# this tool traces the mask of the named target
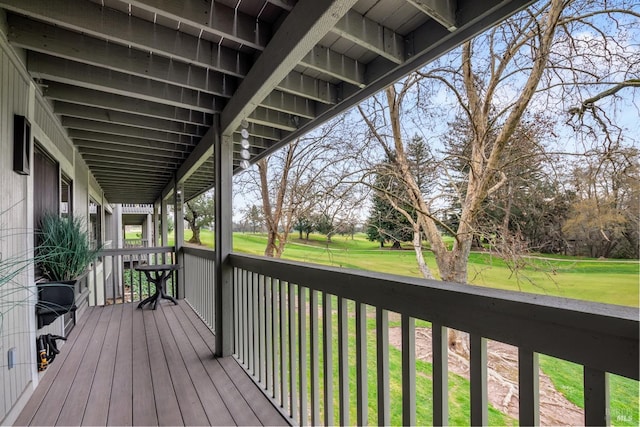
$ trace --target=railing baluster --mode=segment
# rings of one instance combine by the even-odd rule
[[[270,277],[265,277],[265,300],[266,304],[265,317],[265,343],[266,365],[266,369],[265,373],[266,377],[266,382],[265,387],[272,397],[274,396],[273,384],[273,354],[274,350],[273,343],[273,305],[272,282]]]
[[[305,287],[300,286],[298,289],[298,309],[299,317],[298,322],[299,364],[299,410],[300,415],[299,420],[299,425],[303,426],[308,424],[307,382],[307,318],[306,314],[307,310],[306,291]]]
[[[152,295],[150,287],[151,285],[149,281],[147,279],[146,281],[146,276],[143,276],[142,272],[138,271],[138,280],[142,285],[143,277],[146,284],[147,290],[147,294],[148,296]]]
[[[286,295],[285,282],[280,280],[280,354],[281,370],[280,374],[281,394],[281,405],[286,413],[288,400],[287,373],[287,361],[288,357],[287,354],[286,317]]]
[[[388,347],[389,343],[388,330],[388,311],[376,306],[376,338],[377,360],[377,389],[378,411],[378,425],[390,425],[390,407],[389,384],[389,351]]]
[[[238,278],[239,274],[238,272],[238,268],[234,267],[233,272],[233,278],[234,300],[234,353],[240,360],[241,358],[239,347],[239,343],[240,333],[239,335],[240,323],[239,318],[240,314],[239,293],[239,282]]]
[[[349,376],[348,353],[348,345],[347,300],[338,296],[338,353],[339,375],[339,390],[340,414],[339,412],[340,425],[344,426],[349,424]]]
[[[320,398],[319,385],[319,346],[318,337],[319,333],[318,310],[318,291],[312,289],[310,292],[310,331],[311,335],[310,340],[310,363],[311,387],[310,391],[311,401],[311,425],[320,425],[320,406],[319,402]]]
[[[288,318],[289,340],[289,391],[290,389],[289,398],[290,416],[294,419],[298,418],[297,408],[298,404],[297,385],[297,373],[296,352],[297,348],[296,341],[296,326],[295,322],[296,312],[296,297],[295,292],[297,285],[290,283],[288,285],[288,308],[289,314]]]
[[[253,305],[252,303],[253,339],[253,347],[252,370],[253,374],[256,378],[260,378],[259,339],[259,321],[260,315],[258,297],[259,299],[258,280],[258,273],[252,273],[252,297]]]
[[[368,380],[367,357],[367,328],[366,305],[361,303],[356,303],[356,359],[356,363],[357,411],[357,425],[361,426],[368,425]]]
[[[255,309],[254,288],[254,284],[253,280],[254,274],[253,272],[248,272],[247,293],[248,302],[247,311],[248,320],[247,318],[248,336],[248,356],[247,361],[248,369],[251,374],[255,374],[255,350],[254,345],[256,332],[254,323]]]
[[[333,334],[332,327],[332,317],[331,300],[332,296],[324,291],[323,296],[322,314],[323,318],[323,353],[324,375],[324,422],[325,426],[330,426],[334,425],[333,374],[332,339]]]
[[[112,279],[113,303],[116,304],[118,299],[117,294],[117,288],[116,283],[117,281],[115,275],[113,274],[114,258],[116,257],[111,257]],[[106,262],[107,256],[102,256],[103,274],[103,282],[106,287],[107,279],[107,273]],[[121,297],[122,302],[124,305],[125,299],[124,291],[122,292]]]
[[[266,352],[265,348],[266,332],[266,323],[265,300],[266,296],[265,283],[265,278],[261,273],[258,278],[258,284],[259,302],[258,306],[259,314],[259,345],[258,350],[259,362],[258,366],[260,375],[258,380],[263,387],[266,387]]]
[[[443,426],[448,424],[448,336],[448,328],[436,323],[432,323],[432,330],[433,378],[433,424],[436,426]]]
[[[281,356],[280,351],[280,347],[279,306],[279,283],[278,279],[272,279],[272,299],[273,315],[272,319],[273,347],[272,351],[273,355],[273,374],[274,394],[274,398],[277,402],[282,400],[280,380],[280,360]]]
[[[249,292],[248,278],[249,272],[245,270],[243,272],[243,352],[244,356],[242,362],[246,369],[248,366],[248,361],[250,357],[249,350],[249,332],[248,321],[249,317],[248,310],[248,290]]]
[[[237,325],[238,331],[237,330],[238,339],[236,342],[237,353],[238,355],[238,359],[241,364],[244,358],[244,354],[242,342],[243,338],[243,331],[242,327],[243,323],[243,314],[242,297],[243,293],[242,289],[243,285],[242,278],[243,270],[236,267],[236,279],[238,298],[238,302],[236,306],[236,309],[238,321]]]
[[[402,373],[402,409],[403,425],[408,426],[416,425],[416,401],[415,394],[416,390],[415,381],[416,381],[415,374],[416,367],[415,360],[415,319],[405,314],[402,314]]]
[[[584,369],[584,387],[585,425],[590,426],[603,426],[610,425],[609,402],[609,393],[608,374],[603,371],[585,366]]]
[[[134,296],[135,286],[136,288],[134,281],[134,275],[133,264],[130,257],[129,265],[130,287],[131,301],[133,302],[137,301]],[[138,286],[138,292],[141,297],[142,295],[142,289],[141,287],[142,285],[139,281]]]
[[[470,334],[470,376],[471,400],[470,404],[471,412],[471,426],[488,425],[487,376],[487,340],[483,337],[477,334]]]
[[[539,375],[538,354],[530,350],[520,347],[518,351],[519,410],[519,421],[520,425],[540,425],[539,412]]]

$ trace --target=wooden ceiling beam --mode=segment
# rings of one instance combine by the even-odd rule
[[[27,55],[27,67],[29,72],[33,77],[113,94],[120,95],[206,113],[211,113],[226,103],[224,99],[208,93],[199,92],[194,90],[102,68],[36,52],[29,51]]]
[[[107,144],[117,146],[123,151],[144,152],[148,152],[151,154],[164,154],[169,155],[178,154],[183,154],[189,152],[194,147],[188,145],[165,142],[125,136],[114,134],[83,130],[69,129],[68,136],[74,140],[74,144],[78,145],[82,142],[94,142],[98,144]]]
[[[138,129],[172,133],[179,135],[193,136],[200,138],[206,131],[209,127],[202,125],[196,125],[189,123],[164,119],[153,118],[136,114],[64,102],[65,101],[54,101],[53,106],[54,113],[63,117],[63,119],[73,118],[84,119],[90,121],[121,125],[138,128]]]
[[[190,136],[178,134],[117,124],[72,117],[62,116],[61,121],[63,126],[71,130],[78,130],[96,132],[118,136],[131,137],[147,140],[151,140],[187,146],[194,146],[200,138],[196,136]]]
[[[129,113],[133,112],[137,114],[162,119],[180,121],[197,125],[211,126],[212,120],[212,115],[207,113],[139,99],[70,85],[51,81],[42,81],[43,93],[45,97],[55,100]]]
[[[252,67],[221,114],[221,122],[222,134],[231,135],[239,125],[277,86],[287,75],[346,13],[357,0],[300,0],[278,29]]]

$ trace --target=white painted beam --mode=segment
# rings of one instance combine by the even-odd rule
[[[133,112],[142,115],[190,123],[198,125],[210,125],[212,116],[206,113],[144,100],[69,85],[55,82],[44,81],[43,84],[43,94],[48,98],[78,104],[85,105],[128,113]]]
[[[350,10],[336,25],[332,30],[332,32],[341,36],[397,64],[404,62],[404,39],[401,35],[354,11]]]
[[[116,124],[150,130],[169,132],[174,134],[201,137],[209,127],[205,125],[199,126],[188,123],[156,118],[118,111],[75,104],[62,101],[54,101],[53,109],[55,114],[68,118],[78,118],[98,122]]]
[[[455,31],[458,27],[456,23],[456,0],[406,0],[411,4],[440,23],[449,31]]]
[[[239,125],[241,120],[247,117],[287,75],[300,61],[354,4],[356,0],[331,1],[327,0],[300,0],[273,36],[263,52],[256,61],[221,114],[221,126],[223,135],[230,135]]]

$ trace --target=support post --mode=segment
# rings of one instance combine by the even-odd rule
[[[161,203],[161,246],[168,246],[168,215],[167,200],[162,198]]]
[[[153,206],[153,222],[152,241],[149,246],[154,247],[158,246],[159,226],[159,202],[155,202]]]
[[[214,118],[213,127],[216,131],[213,139],[214,148],[215,180],[215,314],[215,354],[219,357],[230,356],[233,352],[233,270],[229,258],[232,246],[232,191],[233,169],[233,143],[231,135],[220,135],[220,118],[217,114]]]
[[[184,228],[183,205],[183,185],[174,178],[174,217],[175,221],[174,226],[174,241],[176,262],[180,267],[177,271],[177,291],[175,297],[179,299],[184,298],[184,260],[182,251],[182,247],[184,243]]]

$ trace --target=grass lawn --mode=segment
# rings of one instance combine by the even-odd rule
[[[474,285],[586,300],[604,303],[638,307],[640,295],[639,279],[640,265],[637,261],[584,259],[561,256],[532,258],[531,266],[517,276],[513,275],[502,260],[487,253],[471,253],[469,261],[469,282]],[[290,238],[282,258],[290,260],[410,276],[420,277],[413,250],[391,250],[369,241],[361,234],[354,237],[333,236],[331,243],[327,243],[325,236],[311,235],[309,241],[300,240],[295,233]],[[638,411],[640,403],[638,382],[610,375],[611,419],[614,425],[638,425],[640,418]],[[583,407],[582,367],[573,363],[541,355],[540,360],[541,369],[549,376],[558,390],[579,407]],[[468,423],[468,381],[450,373],[450,408],[452,425]],[[431,367],[429,363],[417,361],[418,421],[421,425],[431,423],[429,410],[423,413],[420,407],[430,408]],[[248,233],[234,233],[234,251],[258,255],[263,255],[266,242],[265,235]],[[490,424],[514,424],[513,420],[491,407],[490,414]],[[390,348],[391,379],[400,371],[400,351]],[[213,232],[204,229],[200,234],[204,245],[213,247]],[[392,424],[401,424],[401,409],[392,403]],[[375,387],[371,386],[369,391],[372,404],[369,413],[371,422],[375,419]],[[427,264],[435,270],[435,261],[431,252],[424,251]],[[375,368],[370,370],[370,384],[375,384]],[[393,394],[398,392],[399,383],[391,383]],[[191,237],[191,231],[185,230],[185,241]],[[352,384],[355,384],[355,371],[353,373]],[[375,348],[371,352],[371,357],[375,357]],[[354,423],[355,413],[350,417]],[[375,344],[375,338],[369,342]]]

